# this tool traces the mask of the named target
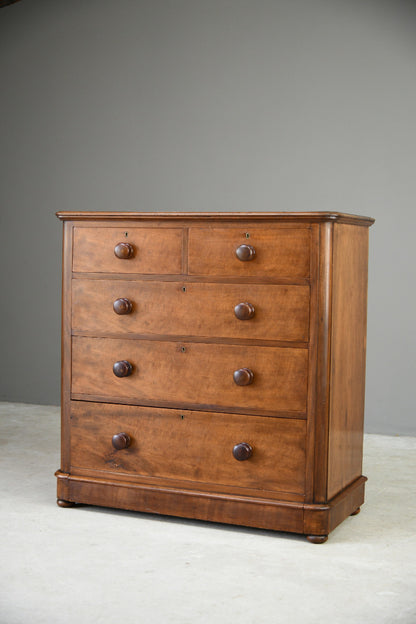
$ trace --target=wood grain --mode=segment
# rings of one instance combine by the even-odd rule
[[[303,493],[305,480],[305,442],[306,422],[298,420],[274,419],[234,415],[125,406],[114,406],[84,402],[73,402],[71,415],[72,421],[72,469],[83,468],[113,472],[119,475],[128,474],[210,483],[217,490],[223,485],[233,485],[264,490]],[[233,455],[233,446],[246,441],[253,449],[253,455],[246,461],[236,461]],[[125,449],[116,451],[112,444],[112,436],[122,431],[130,437],[130,445]]]
[[[309,325],[309,286],[238,284],[219,285],[214,283],[197,283],[146,281],[123,281],[75,279],[72,286],[72,330],[102,333],[176,335],[291,341],[307,342]],[[245,302],[251,303],[255,309],[254,317],[244,322],[237,319],[234,310],[235,306]],[[113,302],[120,298],[128,298],[134,307],[129,315],[118,315],[114,313]]]
[[[183,236],[181,228],[162,229],[154,228],[127,227],[129,228],[110,227],[97,229],[96,227],[74,227],[73,272],[97,272],[136,273],[155,274],[159,273],[180,274],[182,270],[182,240]],[[127,259],[120,259],[115,256],[114,249],[118,243],[128,243],[134,247],[134,256]]]
[[[313,431],[310,435],[314,435],[314,466],[313,487],[314,495],[312,500],[316,503],[326,503],[328,499],[327,492],[328,464],[328,435],[330,380],[330,363],[332,308],[331,304],[333,239],[333,224],[325,223],[320,226],[319,258],[316,269],[318,274],[317,287],[317,301],[313,301],[317,309],[316,313],[318,321],[316,340],[316,361],[310,365],[316,369],[315,411],[309,414],[309,420],[313,425]]]
[[[332,498],[351,482],[361,476],[363,435],[365,383],[367,290],[368,230],[348,225],[336,224],[334,228],[333,280],[332,293],[332,322],[331,341],[329,435],[328,462],[328,498]]]
[[[73,233],[73,227],[71,222],[65,220],[63,230],[62,263],[62,291],[61,295],[62,301],[61,332],[61,469],[68,472],[70,464],[70,411],[71,379],[72,346],[71,335],[71,309],[72,305],[71,296],[72,255]]]
[[[204,228],[190,227],[189,232],[189,273],[194,275],[267,276],[271,275],[284,277],[303,278],[309,276],[310,236],[310,229],[305,227],[293,228],[265,228],[251,227],[247,229],[239,228]],[[236,249],[243,244],[248,244],[255,249],[255,258],[248,262],[241,262],[236,255]],[[250,238],[245,238],[248,233]]]
[[[70,499],[74,502],[133,510],[149,513],[164,514],[195,519],[268,529],[301,533],[303,528],[303,504],[284,502],[246,496],[236,496],[211,492],[198,492],[177,488],[147,486],[126,482],[115,481],[110,479],[95,479],[91,477],[81,477],[58,473],[58,498],[64,498],[60,495],[61,489],[68,492],[66,500]]]
[[[64,241],[62,344],[62,464],[57,474],[59,505],[84,503],[302,533],[319,542],[363,503],[365,477],[361,476],[364,394],[368,227],[374,219],[339,213],[93,213],[70,212],[57,214],[65,222]],[[114,362],[132,362],[131,376],[115,377]],[[249,385],[237,386],[233,372],[245,369],[253,372]],[[132,245],[132,257],[117,258],[113,250],[118,242]],[[239,261],[236,248],[249,245],[256,252],[242,253]]]
[[[89,338],[73,336],[72,392],[78,395],[85,394],[89,395],[130,397],[137,401],[157,399],[165,401],[180,401],[184,404],[197,403],[213,406],[260,409],[275,411],[284,410],[304,411],[306,407],[307,381],[307,350],[275,347],[249,347],[230,345],[120,340],[104,338]],[[255,382],[247,387],[238,387],[232,379],[235,370],[246,366],[254,371]],[[127,360],[133,364],[133,375],[121,379],[114,376],[112,369],[114,361]]]
[[[217,221],[224,225],[228,222],[242,224],[247,223],[251,224],[265,222],[272,225],[277,224],[297,224],[302,223],[306,224],[327,222],[348,223],[366,227],[370,226],[374,223],[374,219],[370,217],[345,213],[320,211],[296,212],[278,212],[274,211],[266,212],[199,212],[195,211],[189,212],[116,212],[62,211],[55,214],[61,220],[81,221],[87,223],[93,221],[95,226],[105,225],[112,222],[132,222],[136,221],[145,224],[153,221],[159,226],[179,221],[184,223],[203,222],[211,223]]]

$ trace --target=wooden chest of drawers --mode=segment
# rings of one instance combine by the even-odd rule
[[[62,359],[62,464],[58,472],[58,505],[65,507],[83,503],[300,533],[316,544],[326,540],[329,532],[349,515],[357,513],[365,497],[362,458],[365,370],[368,228],[373,219],[336,213],[64,213],[57,214],[64,222]]]

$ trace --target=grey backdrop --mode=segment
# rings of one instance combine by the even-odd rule
[[[366,430],[370,432],[414,434],[415,335],[414,306],[416,158],[416,10],[413,2],[357,0],[78,0],[24,0],[0,10],[0,140],[1,280],[1,400],[59,404],[60,326],[60,224],[54,215],[56,210],[224,211],[229,210],[332,210],[367,214],[378,220],[369,233],[371,239],[368,335]]]

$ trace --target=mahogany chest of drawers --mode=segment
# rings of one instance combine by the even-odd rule
[[[368,230],[374,219],[337,213],[100,213],[64,212],[57,215],[64,221],[62,355],[62,461],[58,476],[58,504],[63,507],[83,503],[306,534],[311,542],[322,543],[334,528],[349,515],[357,513],[365,497],[362,455],[365,373]]]

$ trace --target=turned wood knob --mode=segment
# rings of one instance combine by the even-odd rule
[[[132,304],[130,300],[126,298],[119,298],[113,302],[113,309],[115,313],[119,315],[123,315],[131,313],[132,309]]]
[[[253,246],[245,244],[242,244],[237,248],[235,253],[236,253],[237,258],[242,261],[249,261],[253,260],[256,254],[255,248]]]
[[[250,444],[243,442],[242,443],[236,444],[233,449],[233,455],[235,459],[239,461],[243,461],[247,460],[252,456],[253,450],[253,449]]]
[[[132,374],[133,368],[132,364],[126,360],[122,360],[122,361],[115,362],[113,366],[113,373],[118,377],[126,377]]]
[[[239,303],[239,304],[235,306],[234,311],[236,318],[240,320],[248,320],[254,317],[255,309],[253,305],[249,303],[245,302],[246,303]]]
[[[254,373],[248,368],[242,368],[234,371],[233,378],[235,383],[240,386],[245,386],[249,385],[253,382],[254,378]]]
[[[124,242],[120,242],[115,246],[114,250],[114,254],[120,259],[128,259],[132,257],[134,252],[134,250],[133,246],[129,243]]]
[[[112,438],[112,443],[113,447],[117,450],[121,450],[129,447],[131,443],[131,441],[130,437],[127,433],[121,432],[117,434],[115,434]]]

